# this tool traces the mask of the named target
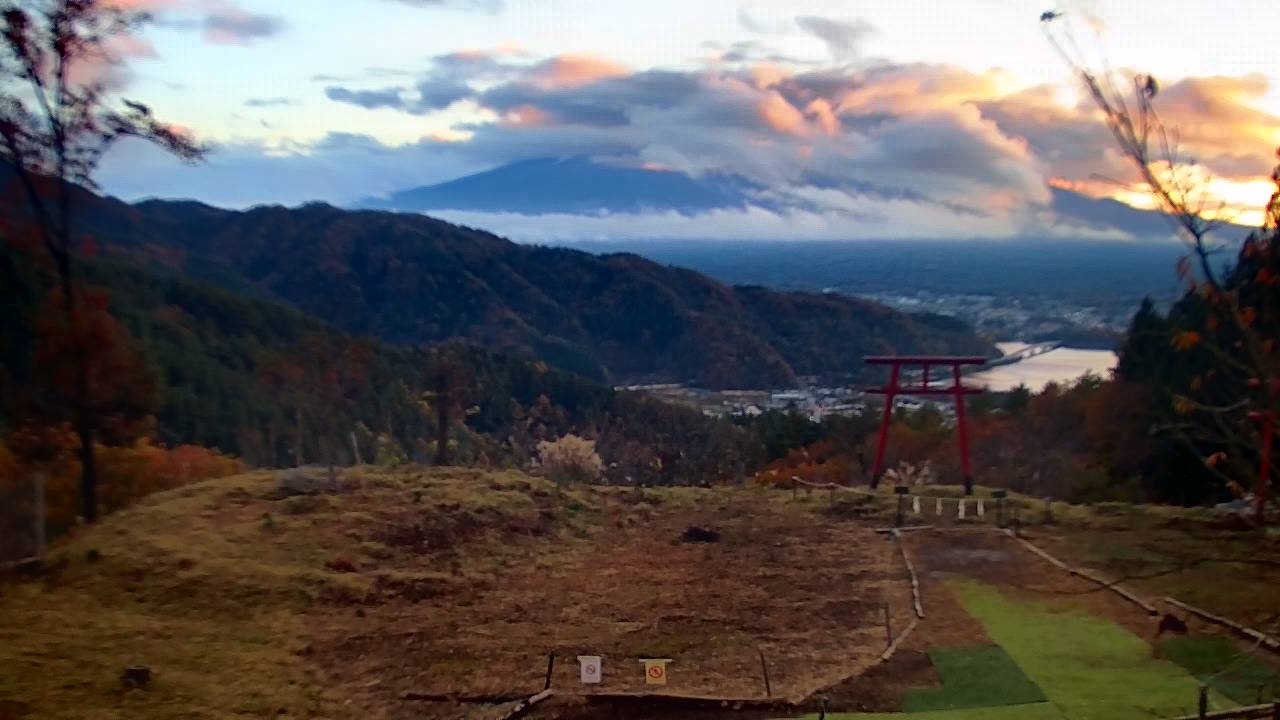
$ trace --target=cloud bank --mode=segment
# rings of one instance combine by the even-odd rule
[[[1080,227],[1049,211],[1054,186],[1104,196],[1115,190],[1098,176],[1127,182],[1132,172],[1111,149],[1112,141],[1092,106],[1063,104],[1056,88],[1041,86],[1009,91],[1008,78],[998,71],[979,73],[944,64],[862,60],[858,45],[875,29],[858,22],[802,15],[795,26],[825,43],[835,64],[824,68],[791,63],[761,45],[720,49],[700,67],[631,69],[605,57],[578,54],[534,59],[509,52],[462,51],[435,56],[410,82],[379,84],[379,74],[330,79],[323,91],[328,100],[371,112],[404,114],[406,121],[444,111],[470,110],[448,133],[400,147],[385,146],[366,136],[334,136],[310,146],[272,152],[239,145],[182,181],[178,171],[154,163],[146,177],[226,205],[254,202],[242,184],[233,192],[222,184],[252,176],[257,199],[290,202],[315,198],[341,203],[530,158],[574,156],[681,171],[696,178],[709,173],[738,175],[758,187],[759,207],[715,213],[691,221],[660,213],[643,217],[546,215],[536,218],[454,214],[456,219],[530,237],[716,237],[772,234],[776,237],[991,237],[1036,234],[1115,235]],[[1280,118],[1256,108],[1269,89],[1262,76],[1186,78],[1167,82],[1157,105],[1169,125],[1179,127],[1182,147],[1206,171],[1232,182],[1246,183],[1268,174],[1280,132]],[[126,196],[138,195],[147,182],[132,182],[116,173],[106,184]],[[239,29],[248,36],[261,29],[250,22]],[[298,185],[285,188],[276,178],[296,178]]]

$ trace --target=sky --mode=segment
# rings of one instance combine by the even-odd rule
[[[121,47],[120,89],[213,149],[206,162],[190,168],[138,143],[123,143],[106,159],[99,178],[105,190],[122,198],[181,197],[231,207],[319,200],[339,204],[444,181],[531,157],[588,156],[607,163],[745,179],[759,196],[759,204],[690,216],[671,212],[538,216],[445,212],[443,216],[529,239],[633,237],[1013,237],[1031,232],[1114,239],[1118,231],[1080,226],[1054,215],[1050,206],[1055,187],[1139,205],[1148,202],[1038,18],[1047,9],[1064,13],[1050,28],[1073,39],[1072,53],[1096,70],[1149,73],[1160,81],[1156,105],[1192,166],[1241,223],[1255,222],[1272,189],[1268,181],[1280,140],[1280,53],[1274,41],[1280,6],[1272,0],[1184,1],[1060,0],[1059,4],[1010,0],[307,0],[112,0],[153,13],[154,23]]]

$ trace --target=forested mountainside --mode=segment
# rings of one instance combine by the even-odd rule
[[[774,387],[791,385],[799,374],[846,378],[860,370],[862,355],[884,353],[990,353],[991,345],[963,324],[937,316],[903,314],[869,301],[835,295],[780,293],[757,287],[729,287],[690,270],[660,265],[631,254],[595,255],[567,249],[520,245],[485,232],[414,214],[344,210],[324,204],[228,211],[190,202],[150,201],[133,205],[94,197],[84,204],[83,221],[104,252],[194,275],[240,293],[281,300],[344,331],[404,344],[463,339],[497,349],[527,352],[558,367],[602,381],[684,381],[709,387]]]
[[[738,462],[753,463],[742,432],[726,422],[706,418],[696,410],[618,391],[545,364],[458,343],[426,350],[353,337],[296,310],[268,300],[251,299],[169,272],[131,267],[116,259],[82,261],[82,280],[104,291],[112,315],[119,319],[145,359],[145,398],[135,399],[152,418],[151,434],[164,445],[191,443],[238,455],[251,465],[277,466],[330,461],[353,463],[358,448],[365,462],[432,461],[442,401],[452,406],[449,442],[455,462],[526,465],[538,443],[573,431],[595,438],[611,479],[653,483],[687,482],[691,478],[728,477]],[[47,313],[52,280],[29,254],[9,243],[0,243],[0,410],[39,401],[39,371],[41,315]],[[10,424],[0,415],[0,430]]]

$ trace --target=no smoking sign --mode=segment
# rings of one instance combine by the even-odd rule
[[[602,669],[602,660],[600,656],[578,656],[578,660],[580,664],[580,679],[583,684],[596,684],[601,683]]]
[[[645,682],[649,685],[667,685],[667,664],[671,662],[671,659],[643,659],[639,661],[644,665]]]

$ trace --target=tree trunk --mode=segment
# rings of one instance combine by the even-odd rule
[[[437,392],[437,430],[435,464],[441,466],[449,464],[449,453],[448,448],[450,413],[450,399],[445,392]]]
[[[81,487],[82,515],[86,523],[94,523],[98,518],[97,478],[96,467],[96,456],[94,444],[94,431],[88,423],[81,419],[78,423],[77,433],[80,443],[79,452],[81,464]]]
[[[267,446],[266,459],[267,467],[272,468],[277,467],[277,457],[276,440],[275,421],[272,419],[267,421]]]
[[[331,485],[336,482],[337,442],[336,433],[330,431],[321,436],[319,441],[324,445],[323,454],[327,464],[328,472],[328,479]]]
[[[34,480],[35,484],[34,505],[34,517],[35,557],[45,559],[47,545],[46,532],[46,489],[47,485],[45,471],[41,469],[35,473]]]
[[[305,463],[303,449],[304,434],[303,429],[303,413],[300,404],[296,409],[294,460],[296,467],[302,467]]]
[[[349,432],[352,446],[354,458],[354,464],[358,466],[364,465],[363,459],[361,455],[355,431],[353,430]]]

